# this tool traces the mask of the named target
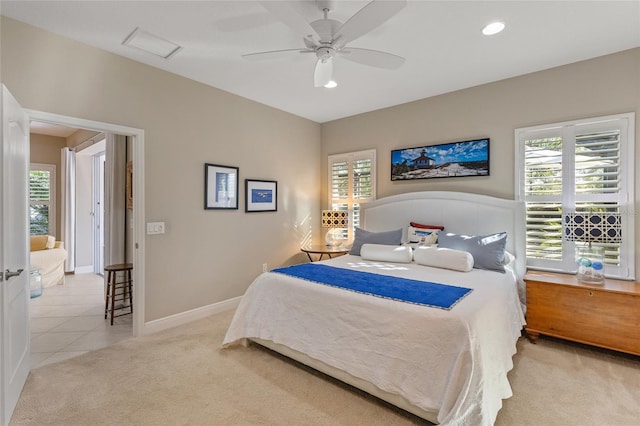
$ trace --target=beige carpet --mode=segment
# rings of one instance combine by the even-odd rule
[[[367,425],[399,425],[426,424],[419,419],[272,353],[255,347],[221,350],[220,344],[232,315],[230,311],[151,336],[124,341],[113,346],[58,363],[36,369],[31,372],[10,425]],[[505,401],[496,425],[638,425],[640,421],[640,358],[618,354],[542,338],[536,346],[521,338],[514,370],[509,374],[515,396]]]

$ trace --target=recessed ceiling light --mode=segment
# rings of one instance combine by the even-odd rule
[[[161,38],[147,32],[137,27],[122,43],[123,45],[133,47],[166,59],[169,59],[182,49],[182,47],[174,43]]]
[[[334,88],[338,85],[336,81],[331,80],[326,84],[323,86],[326,88]]]
[[[494,35],[500,32],[505,29],[505,24],[502,22],[494,22],[485,26],[482,32],[485,35]]]

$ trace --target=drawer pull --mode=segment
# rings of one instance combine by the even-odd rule
[[[593,296],[594,295],[593,291],[589,291],[588,294],[589,296]]]

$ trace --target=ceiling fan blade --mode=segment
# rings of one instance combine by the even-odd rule
[[[333,58],[328,58],[324,60],[319,59],[317,60],[314,75],[314,83],[315,87],[323,87],[332,80],[333,68]]]
[[[362,64],[375,67],[389,69],[396,69],[403,65],[405,58],[392,54],[380,51],[368,49],[348,47],[338,52],[341,58]]]
[[[267,60],[277,59],[284,58],[291,58],[293,53],[314,53],[314,50],[294,49],[285,49],[283,50],[279,50],[260,52],[253,53],[242,55],[242,58],[252,61]]]
[[[307,48],[310,49],[314,50],[319,46],[314,41],[307,38],[303,38],[304,43]]]
[[[406,0],[388,1],[381,1],[373,0],[360,10],[341,26],[336,31],[333,37],[334,45],[338,49],[344,46],[351,41],[356,39],[376,28],[385,22],[400,11],[406,4]]]
[[[301,14],[285,1],[260,1],[260,4],[273,15],[307,40],[315,45],[319,45],[320,37],[310,24],[305,19]]]

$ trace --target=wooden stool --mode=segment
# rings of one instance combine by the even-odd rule
[[[132,272],[133,266],[130,262],[123,264],[116,264],[107,266],[103,269],[107,272],[107,283],[105,309],[105,319],[107,319],[108,312],[110,312],[110,320],[112,326],[114,319],[114,311],[125,309],[124,301],[128,299],[129,303],[130,311],[118,314],[117,316],[127,315],[133,313],[132,282]],[[117,282],[117,273],[122,271],[123,281]],[[116,307],[116,301],[123,301],[123,306]],[[116,294],[119,289],[123,290],[120,293]]]

